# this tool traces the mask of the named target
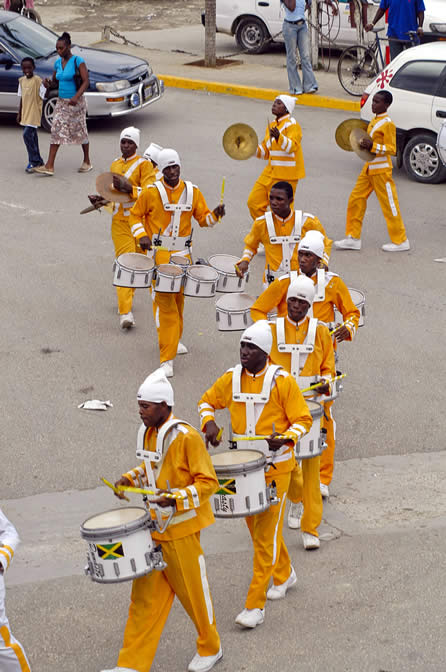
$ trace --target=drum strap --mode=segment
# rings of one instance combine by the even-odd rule
[[[185,180],[185,187],[177,203],[170,203],[167,192],[164,185],[161,181],[157,181],[153,184],[157,189],[163,204],[164,211],[172,212],[171,220],[168,226],[164,231],[164,235],[170,235],[175,238],[179,237],[181,213],[192,210],[193,191],[193,186],[191,182]]]
[[[232,395],[234,401],[245,403],[246,415],[246,429],[245,431],[247,436],[254,436],[256,424],[262,412],[265,405],[269,400],[276,373],[282,368],[277,365],[270,365],[265,374],[261,393],[241,393],[241,383],[242,365],[236,365],[233,370],[232,381]]]
[[[145,437],[148,430],[144,424],[140,426],[137,437],[137,455],[138,459],[142,454],[145,465],[149,487],[152,489],[157,489],[156,481],[156,477],[160,474],[163,463],[168,450],[164,450],[165,439],[172,428],[180,424],[191,426],[189,423],[177,418],[173,418],[166,422],[158,433],[155,451],[145,451]],[[156,465],[152,468],[152,462]]]
[[[277,318],[276,324],[277,344],[279,352],[291,353],[291,373],[296,380],[299,378],[300,373],[304,367],[308,355],[314,351],[314,347],[318,320],[315,318],[310,318],[306,337],[302,344],[294,344],[286,343],[285,336],[285,318]]]
[[[286,273],[291,271],[291,260],[296,244],[300,241],[303,218],[303,213],[299,210],[295,210],[295,221],[293,230],[289,236],[278,236],[275,230],[274,222],[272,213],[269,211],[265,212],[265,217],[269,238],[271,244],[280,244],[282,247],[282,260],[280,265],[276,272]]]

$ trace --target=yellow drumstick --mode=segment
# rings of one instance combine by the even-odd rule
[[[222,180],[221,195],[220,201],[220,205],[222,205],[223,204],[225,188],[225,175]],[[219,215],[218,222],[221,222],[221,216],[220,217]]]
[[[256,435],[258,436],[242,437],[234,438],[233,440],[234,442],[245,441],[262,440],[266,440],[271,437],[270,436],[266,436]],[[280,435],[273,437],[276,439],[287,439],[290,437],[286,437],[282,435]]]
[[[114,494],[121,494],[119,490],[111,483],[107,480],[105,478],[101,477],[102,482],[110,488],[116,493]],[[128,497],[124,496],[123,499],[124,499],[129,502],[130,502],[130,499]]]
[[[220,441],[222,437],[224,429],[225,428],[221,427],[218,432],[216,438],[217,441]]]
[[[158,492],[153,491],[142,488],[139,488],[131,486],[123,486],[121,485],[116,487],[119,492],[127,491],[128,492],[153,496],[165,497],[173,499],[185,499],[180,493]]]
[[[329,332],[330,335],[333,335],[338,329],[347,324],[347,321],[344,321],[343,323],[339,325],[334,329]]]
[[[311,386],[300,391],[302,392],[302,393],[310,391],[322,385],[329,383],[331,383],[346,377],[347,374],[342,374],[340,375],[335,377],[331,379],[323,381],[319,381],[318,383],[314,384]]]

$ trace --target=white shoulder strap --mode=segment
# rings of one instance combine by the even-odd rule
[[[165,206],[169,204],[169,201],[166,189],[161,181],[154,181],[156,182],[152,185],[157,188],[159,194],[163,204],[164,209],[166,209],[166,207]]]
[[[139,157],[128,169],[124,175],[125,178],[129,179],[133,173],[135,169],[145,161],[146,160],[141,157]]]
[[[294,235],[299,235],[297,236],[301,237],[301,234],[303,222],[303,215],[304,213],[300,210],[296,210],[295,213],[295,217],[294,232],[293,230]]]

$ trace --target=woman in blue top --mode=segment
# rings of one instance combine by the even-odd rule
[[[55,107],[51,130],[50,146],[48,159],[45,165],[35,168],[33,172],[45,175],[54,175],[54,159],[61,144],[81,144],[83,152],[83,162],[78,172],[84,173],[92,170],[89,154],[89,143],[86,122],[86,102],[83,94],[89,86],[88,72],[84,61],[81,57],[73,55],[71,51],[71,39],[69,34],[65,32],[57,40],[56,49],[60,57],[56,61],[52,79],[43,80],[48,89],[57,82],[59,86],[58,97]]]

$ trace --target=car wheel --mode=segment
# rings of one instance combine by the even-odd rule
[[[46,131],[50,132],[52,124],[54,113],[55,108],[58,97],[58,93],[51,93],[48,97],[44,99],[43,103],[42,116],[41,120],[42,126]]]
[[[446,168],[442,163],[439,156],[436,145],[436,137],[428,133],[414,136],[407,143],[403,151],[403,165],[409,177],[418,182],[434,184],[439,183],[446,180]]]
[[[254,18],[247,18],[240,21],[235,34],[237,44],[246,52],[254,54],[258,54],[262,52],[269,40],[269,34],[265,25],[261,20]]]

